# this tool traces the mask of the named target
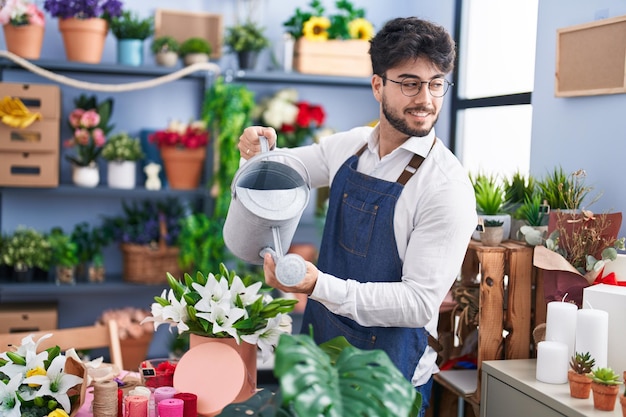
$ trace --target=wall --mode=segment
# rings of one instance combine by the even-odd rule
[[[626,3],[622,0],[597,0],[593,2],[574,0],[566,2],[555,0],[541,0],[539,4],[535,85],[532,98],[533,118],[530,172],[536,176],[542,176],[557,165],[561,165],[567,173],[583,168],[587,173],[587,184],[593,186],[596,193],[603,192],[602,198],[590,207],[593,212],[614,211],[626,211],[626,193],[623,186],[624,160],[626,153],[626,142],[624,138],[626,130],[626,95],[622,94],[567,98],[555,98],[556,40],[557,29],[594,21],[597,16],[614,17],[626,14]],[[622,225],[620,236],[626,235],[626,226]]]

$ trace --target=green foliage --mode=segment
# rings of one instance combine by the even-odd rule
[[[515,213],[516,209],[524,202],[526,198],[532,195],[535,189],[535,179],[531,176],[526,177],[518,171],[513,174],[511,178],[503,178],[504,200],[504,204],[503,208],[506,212]]]
[[[37,267],[46,270],[50,267],[51,253],[50,243],[44,235],[35,229],[19,226],[14,232],[4,237],[0,251],[0,262],[8,266],[20,269]]]
[[[171,36],[165,35],[155,38],[151,44],[151,51],[154,55],[160,52],[166,52],[170,51],[178,54],[180,47],[179,42]]]
[[[141,160],[144,156],[139,138],[135,137],[132,137],[125,132],[121,132],[109,137],[102,150],[102,156],[105,160],[112,161],[136,161]]]
[[[592,371],[592,381],[605,385],[618,385],[622,383],[619,379],[619,375],[612,370],[613,369],[606,367],[598,368]]]
[[[304,335],[286,335],[281,335],[277,348],[274,372],[280,383],[280,389],[273,395],[263,390],[245,402],[227,406],[219,416],[226,417],[243,415],[254,416],[314,417],[367,416],[389,417],[406,416],[412,417],[418,415],[422,400],[410,382],[406,380],[383,350],[361,350],[350,345],[344,337],[339,337],[317,346],[311,337]]]
[[[537,182],[537,185],[541,191],[542,198],[546,200],[552,210],[560,209],[565,210],[572,210],[581,209],[583,201],[588,195],[592,188],[585,185],[584,180],[586,173],[584,170],[578,170],[568,175],[564,171],[561,166],[555,168],[542,179]],[[587,206],[591,205],[598,197],[594,197],[593,201],[589,202]]]
[[[474,177],[470,177],[473,184],[475,193],[477,210],[480,214],[489,215],[494,215],[499,214],[503,211],[504,197],[504,190],[500,184],[499,184],[496,176],[479,173]]]
[[[153,34],[153,28],[154,20],[152,16],[142,19],[135,14],[129,11],[123,11],[120,17],[114,17],[110,19],[110,28],[112,32],[117,39],[131,39],[144,40]]]
[[[534,193],[525,197],[522,204],[516,212],[516,217],[526,221],[529,226],[544,226],[548,218],[543,208],[543,204],[541,196],[539,193]]]
[[[205,213],[195,213],[184,217],[181,221],[182,226],[179,238],[179,259],[181,267],[185,270],[192,270],[207,271],[214,270],[213,266],[215,260],[212,259],[212,239],[207,238],[214,230],[211,220]]]
[[[185,55],[193,53],[202,53],[210,55],[212,51],[212,47],[205,39],[198,37],[193,37],[184,41],[180,46],[179,55],[184,57]]]
[[[104,246],[108,245],[108,241],[102,228],[93,226],[87,222],[80,222],[75,225],[71,235],[71,239],[77,246],[77,254],[79,263],[85,263],[92,262],[94,266],[98,267],[103,266],[103,256],[102,251]]]
[[[574,356],[571,357],[570,362],[570,368],[578,374],[585,375],[590,373],[595,365],[595,359],[592,358],[589,352],[584,353],[576,352]]]
[[[354,7],[350,1],[346,0],[337,0],[335,3],[338,14],[328,16],[331,25],[328,29],[329,39],[350,39],[348,27],[348,23],[353,20],[359,18],[365,18],[365,9]],[[293,16],[283,23],[286,31],[292,35],[295,40],[303,36],[302,30],[305,22],[312,17],[320,16],[324,15],[325,9],[320,0],[312,0],[309,6],[310,10],[308,11],[296,8]]]
[[[484,219],[484,227],[498,227],[503,226],[504,222],[504,221],[493,219]]]
[[[222,231],[224,223],[231,199],[230,187],[235,174],[239,167],[240,156],[237,146],[238,139],[245,127],[250,126],[252,110],[255,108],[254,93],[244,85],[233,83],[226,83],[222,77],[218,77],[207,91],[203,105],[202,116],[207,123],[207,127],[211,132],[211,136],[214,140],[214,151],[218,157],[214,158],[218,165],[215,167],[211,185],[214,204],[212,212],[209,216],[211,220],[210,224],[211,230],[207,232],[205,246],[211,267],[205,270],[217,270],[219,263],[223,262],[226,254]]]
[[[260,51],[269,46],[270,44],[264,33],[265,29],[256,25],[252,22],[247,22],[242,25],[237,25],[227,28],[224,40],[224,44],[229,47],[233,51],[237,52],[248,51]]]
[[[71,267],[75,266],[79,264],[78,251],[78,247],[76,243],[72,241],[71,236],[67,234],[59,227],[54,227],[47,237],[49,243],[51,248],[51,264],[56,266]]]

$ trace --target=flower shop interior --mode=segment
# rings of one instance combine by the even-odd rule
[[[166,325],[155,327],[165,308],[179,308],[183,290],[222,279],[256,294],[262,283],[262,267],[229,257],[222,234],[233,177],[239,166],[237,138],[247,124],[262,123],[280,128],[289,124],[268,111],[284,99],[310,127],[293,127],[279,130],[284,146],[298,145],[327,133],[375,123],[380,108],[371,91],[367,52],[341,49],[337,59],[359,56],[340,65],[317,56],[307,64],[304,44],[288,40],[288,22],[316,5],[329,15],[346,7],[367,20],[374,32],[393,17],[417,16],[442,25],[454,36],[460,51],[471,28],[460,23],[471,18],[470,1],[281,0],[169,1],[120,0],[121,8],[145,22],[135,60],[123,61],[123,14],[111,20],[96,58],[70,58],[67,34],[61,34],[62,0],[29,0],[43,11],[43,38],[35,55],[12,53],[9,8],[23,1],[7,0],[0,43],[0,273],[0,334],[61,329],[113,322],[124,352],[124,369],[135,372],[151,358],[179,358],[180,384],[198,395],[199,415],[243,415],[223,407],[250,398],[250,372],[254,373],[253,387],[285,390],[261,341],[257,362],[250,365],[242,352],[236,359],[191,339],[179,341]],[[485,63],[474,74],[460,53],[436,128],[437,136],[461,159],[476,187],[480,180],[502,179],[501,191],[517,176],[547,182],[551,175],[579,187],[577,206],[584,222],[608,218],[613,254],[580,274],[551,256],[550,241],[544,229],[538,244],[512,220],[503,242],[490,246],[473,237],[456,283],[440,309],[440,359],[427,416],[580,416],[621,415],[620,400],[603,410],[591,396],[580,399],[570,395],[567,378],[580,344],[597,355],[595,370],[615,370],[612,381],[623,398],[626,362],[621,356],[626,340],[618,319],[626,317],[626,265],[621,214],[626,203],[621,177],[626,145],[620,138],[626,130],[624,65],[626,46],[626,4],[623,0],[518,1],[506,6],[484,0],[492,15],[483,35]],[[466,84],[473,73],[484,86],[501,79],[516,86],[518,76],[506,67],[505,49],[510,54],[517,31],[532,39],[532,57],[520,48],[518,60],[529,69],[527,86],[491,99],[521,108],[521,119],[496,112],[478,115],[489,99],[473,101]],[[326,190],[312,190],[288,250],[315,262],[321,237]],[[224,363],[242,367],[240,377],[222,384],[191,383],[193,370],[182,354],[191,346],[197,355],[224,354]],[[288,312],[293,333],[299,333],[305,299],[274,292],[264,324],[280,327]],[[251,65],[233,40],[235,25],[253,21],[266,41],[257,44]],[[556,288],[552,299],[545,298],[543,276],[566,269],[587,284]],[[159,63],[155,40],[166,36],[174,38],[179,56],[170,64]],[[19,269],[11,244],[19,248],[34,247],[28,275]],[[516,27],[514,7],[531,4],[533,28]],[[297,339],[289,360],[316,355],[315,348]],[[167,155],[176,143],[197,155],[171,162]],[[201,404],[201,396],[222,388],[221,400]],[[407,384],[388,382],[383,392],[403,392]],[[581,296],[573,313],[565,301],[569,292]],[[113,165],[121,161],[132,163],[121,174],[113,177]],[[208,50],[186,42],[190,37],[208,41]],[[98,348],[93,353],[111,361],[114,354]],[[173,178],[180,171],[196,172],[192,179]],[[547,226],[544,196],[537,204]],[[602,313],[599,317],[580,317],[583,310]],[[498,21],[511,25],[501,37]],[[134,357],[128,350],[131,342],[140,346]],[[588,368],[588,381],[602,379]],[[176,284],[185,272],[191,272],[189,280]],[[294,415],[323,415],[314,411],[301,411]],[[154,376],[140,372],[140,383]],[[66,276],[60,266],[73,267]],[[498,128],[498,117],[509,122]],[[186,61],[201,54],[200,61]]]

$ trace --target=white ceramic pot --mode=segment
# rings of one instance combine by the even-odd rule
[[[171,67],[175,66],[178,62],[179,57],[177,53],[170,51],[162,52],[155,54],[155,60],[158,65],[167,67]]]
[[[135,188],[136,178],[136,161],[109,161],[107,167],[107,181],[109,188],[126,189],[131,189]]]
[[[100,180],[98,167],[96,164],[92,164],[88,166],[73,166],[73,173],[72,178],[73,182],[76,186],[90,188],[96,187],[99,183]]]
[[[185,65],[191,65],[197,63],[208,62],[209,60],[209,55],[208,55],[204,53],[190,53],[186,55],[185,55],[183,59]]]

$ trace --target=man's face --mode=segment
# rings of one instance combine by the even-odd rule
[[[426,135],[431,131],[437,120],[444,97],[433,97],[429,90],[429,85],[424,83],[416,95],[409,97],[402,92],[402,88],[399,83],[408,78],[411,82],[415,81],[416,83],[444,78],[443,74],[426,59],[421,57],[414,61],[408,61],[400,66],[389,69],[385,75],[386,81],[384,85],[380,84],[380,100],[384,117],[391,127],[404,135],[421,137]],[[405,92],[412,92],[405,87]]]

